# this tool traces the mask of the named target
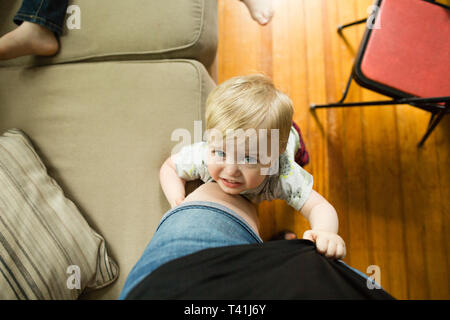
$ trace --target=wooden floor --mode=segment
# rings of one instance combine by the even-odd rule
[[[410,106],[397,106],[318,110],[315,115],[309,111],[309,104],[332,102],[339,99],[351,69],[353,60],[364,30],[364,25],[345,29],[346,42],[335,33],[337,25],[366,17],[368,8],[374,0],[274,0],[276,13],[271,23],[263,28],[251,19],[244,4],[236,0],[219,0],[219,44],[217,60],[217,78],[220,83],[233,76],[261,72],[271,77],[277,87],[289,94],[295,105],[294,119],[301,127],[311,159],[305,169],[314,175],[316,190],[327,198],[338,211],[340,222],[340,234],[346,242],[348,253],[345,262],[366,273],[369,266],[374,265],[380,267],[381,285],[397,299],[450,299],[449,269],[450,157],[450,117],[444,118],[421,150],[416,146],[427,126],[430,114]],[[262,236],[266,239],[279,230],[291,228],[300,236],[308,229],[308,221],[281,201],[261,203],[259,210],[262,223]],[[386,98],[352,84],[347,101],[369,100]]]

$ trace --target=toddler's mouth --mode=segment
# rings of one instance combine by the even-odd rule
[[[238,186],[242,185],[242,183],[231,180],[223,179],[225,178],[220,178],[225,185],[226,186],[232,188],[238,187]]]

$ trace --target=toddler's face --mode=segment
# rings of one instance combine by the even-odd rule
[[[238,194],[244,191],[258,187],[265,180],[267,176],[262,169],[270,167],[271,163],[265,164],[261,163],[260,155],[257,148],[252,148],[244,141],[239,142],[234,139],[232,141],[226,140],[222,143],[216,143],[209,141],[209,146],[208,169],[211,176],[218,184],[225,193],[232,194]]]

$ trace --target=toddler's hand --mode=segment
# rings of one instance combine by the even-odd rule
[[[304,233],[303,238],[314,242],[319,253],[324,254],[327,258],[338,259],[345,257],[346,253],[345,242],[340,236],[335,233],[323,231],[309,230]]]

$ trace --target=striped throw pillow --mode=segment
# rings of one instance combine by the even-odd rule
[[[118,278],[119,269],[115,262],[108,256],[104,239],[90,227],[73,202],[66,198],[57,183],[51,178],[26,135],[18,129],[11,129],[0,136],[0,299],[77,299],[83,290],[89,290],[101,288],[110,284]]]

